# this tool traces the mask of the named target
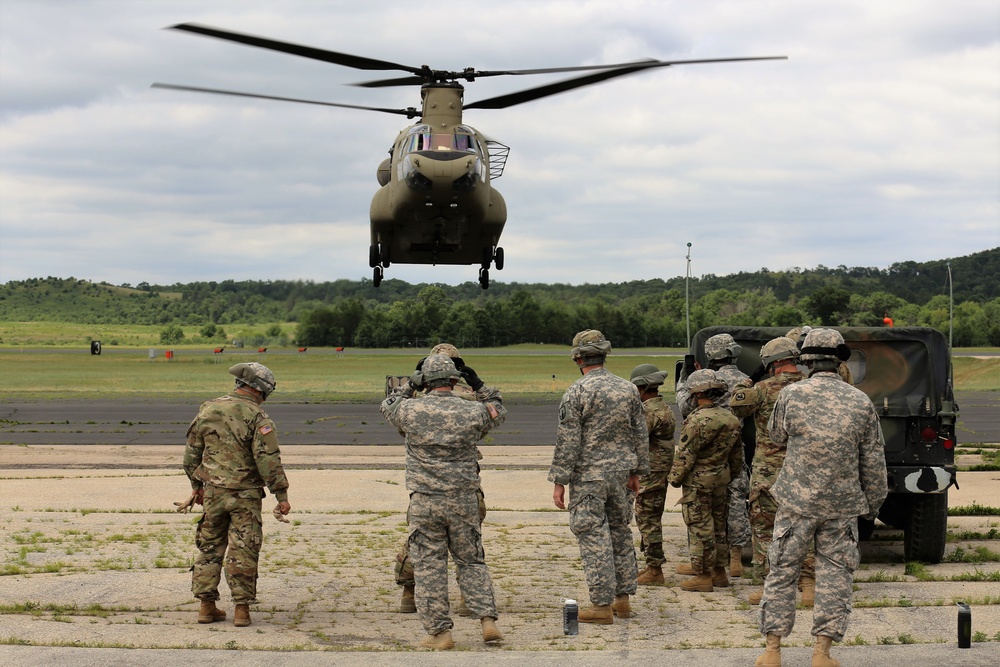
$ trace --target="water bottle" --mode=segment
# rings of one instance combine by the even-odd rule
[[[958,648],[971,648],[971,607],[966,603],[958,602],[958,619],[957,630]]]
[[[565,635],[578,635],[579,626],[578,625],[578,605],[577,601],[570,599],[565,599],[563,609],[563,629]]]

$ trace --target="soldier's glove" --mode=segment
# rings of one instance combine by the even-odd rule
[[[750,378],[755,384],[763,378],[767,376],[768,372],[766,367],[762,364],[756,368],[750,376]]]
[[[280,505],[276,505],[272,512],[273,516],[279,521],[285,523],[290,523],[289,519],[285,515],[281,513]]]
[[[475,391],[477,391],[483,387],[485,383],[479,378],[474,369],[464,364],[460,372],[462,377],[471,388]]]
[[[176,511],[180,513],[189,513],[196,503],[197,493],[193,490],[191,494],[185,501],[178,501],[173,503],[176,507]]]

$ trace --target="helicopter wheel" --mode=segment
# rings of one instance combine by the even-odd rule
[[[504,265],[504,251],[502,247],[497,247],[494,254],[494,260],[495,266],[498,271],[503,269]]]
[[[369,265],[373,268],[378,266],[379,262],[379,251],[378,246],[373,244],[374,245],[370,245],[369,254]]]
[[[482,289],[486,290],[489,286],[489,270],[486,268],[481,268],[479,274],[479,283]]]
[[[379,252],[381,261],[381,265],[387,269],[390,265],[390,248],[389,244],[384,242],[379,245]]]
[[[375,288],[379,287],[382,281],[383,276],[383,272],[381,267],[376,266],[373,270],[373,284]]]

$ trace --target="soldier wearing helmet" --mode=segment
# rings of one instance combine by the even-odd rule
[[[811,329],[802,344],[800,359],[809,369],[809,378],[785,387],[778,396],[766,430],[775,446],[788,448],[785,459],[771,491],[778,504],[772,543],[768,553],[770,568],[761,605],[760,628],[766,642],[766,651],[758,660],[757,665],[780,665],[780,639],[791,634],[795,613],[795,590],[801,566],[811,545],[815,546],[817,587],[812,632],[816,639],[812,664],[826,666],[839,664],[829,656],[832,641],[841,641],[846,631],[851,607],[853,573],[859,561],[857,517],[875,518],[888,490],[883,440],[876,409],[866,394],[840,379],[836,367],[851,354],[840,333],[832,329]]]
[[[639,475],[649,473],[648,437],[643,410],[636,385],[610,373],[603,365],[612,345],[599,330],[585,330],[576,334],[572,342],[571,356],[583,376],[567,389],[560,404],[556,446],[548,477],[553,484],[553,503],[560,509],[568,509],[570,529],[578,539],[591,605],[579,611],[579,621],[586,623],[613,624],[615,615],[624,618],[632,616],[629,597],[637,591],[637,569],[631,522],[634,495],[639,489]],[[566,485],[570,487],[568,504],[566,498]]]
[[[454,648],[451,632],[453,622],[449,615],[447,564],[449,550],[456,564],[459,587],[471,614],[481,620],[483,642],[497,642],[502,636],[496,625],[497,613],[491,580],[485,561],[478,510],[480,485],[477,442],[491,429],[501,424],[507,414],[499,390],[485,385],[472,368],[465,366],[459,371],[451,357],[444,354],[432,354],[427,357],[405,385],[399,388],[382,402],[380,409],[384,417],[404,434],[406,451],[406,486],[410,493],[408,546],[414,572],[417,611],[427,634],[420,646],[437,650]],[[476,393],[476,401],[462,400],[452,391],[462,377]],[[415,398],[414,392],[427,389],[427,396]]]
[[[681,583],[681,589],[689,591],[712,592],[715,587],[728,587],[729,580],[726,568],[729,558],[727,541],[728,487],[734,471],[742,470],[743,454],[740,437],[740,422],[731,411],[718,405],[728,391],[728,385],[711,369],[700,369],[691,374],[686,383],[696,407],[685,419],[682,425],[668,481],[673,487],[682,487],[681,503],[683,518],[688,528],[690,567],[693,577]]]
[[[394,570],[396,583],[403,588],[399,609],[400,613],[417,613],[414,592],[415,584],[412,563],[409,557],[409,544],[407,538],[403,538],[396,555]],[[461,353],[455,346],[449,343],[441,343],[430,349],[430,355],[442,354],[451,358],[457,370],[461,373],[465,366]],[[476,400],[476,393],[467,384],[459,383],[454,385],[453,394],[469,400]],[[481,524],[485,518],[487,512],[484,495],[481,485],[477,491],[479,502],[479,519]],[[462,598],[456,613],[461,616],[472,616],[471,612]],[[426,357],[417,364],[417,370],[421,370]],[[482,454],[478,452],[477,459],[482,460]]]
[[[798,327],[789,330],[785,335],[795,341],[800,349],[802,347],[805,338],[812,329],[809,325]],[[840,362],[837,368],[838,375],[846,382],[853,385],[853,375],[845,359]]]
[[[730,549],[730,574],[736,578],[743,574],[742,556],[743,547],[751,544],[751,531],[748,514],[747,500],[749,493],[749,473],[742,465],[738,470],[734,470],[728,492],[729,506],[728,515],[727,538]],[[718,402],[721,408],[729,408],[730,394],[739,382],[747,382],[750,378],[735,365],[742,349],[729,333],[720,333],[712,336],[705,341],[704,348],[709,368],[715,371],[719,379],[726,383],[728,389]],[[676,386],[676,399],[683,418],[695,408],[688,383],[682,379]],[[685,563],[678,567],[679,574],[694,574]]]
[[[764,579],[768,572],[767,551],[772,539],[777,503],[770,490],[785,458],[786,449],[774,443],[768,435],[767,425],[779,392],[787,386],[804,379],[796,364],[799,357],[799,350],[795,340],[788,337],[778,337],[766,343],[760,351],[761,363],[769,376],[754,384],[749,381],[738,383],[730,399],[730,407],[739,418],[753,418],[756,429],[756,446],[750,474],[749,517],[752,533],[754,579]],[[804,562],[800,582],[803,604],[811,607],[815,594],[814,560],[811,555]],[[749,594],[748,602],[758,605],[763,593],[762,589]]]
[[[651,364],[642,364],[631,370],[630,379],[639,389],[648,432],[650,473],[639,477],[640,486],[635,503],[635,520],[641,536],[641,546],[646,566],[637,576],[639,585],[664,584],[662,569],[665,558],[663,550],[662,519],[667,491],[667,475],[673,463],[675,422],[674,413],[658,392],[668,373]]]
[[[192,485],[194,502],[205,507],[196,531],[197,556],[192,571],[192,592],[201,602],[197,622],[209,623],[225,619],[226,613],[215,606],[220,596],[218,589],[224,562],[227,579],[235,606],[234,625],[242,628],[251,624],[249,604],[256,602],[257,565],[262,542],[261,511],[264,485],[268,487],[278,500],[277,513],[287,515],[291,509],[288,499],[288,482],[283,470],[274,424],[260,405],[276,387],[274,375],[265,365],[253,362],[235,364],[228,372],[236,378],[234,390],[228,395],[204,402],[188,430],[183,467]],[[239,535],[239,540],[229,540],[228,535]]]

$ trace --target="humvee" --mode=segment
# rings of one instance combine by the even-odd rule
[[[842,334],[852,353],[848,362],[855,385],[870,397],[879,415],[885,442],[889,494],[878,515],[879,521],[904,531],[904,556],[907,561],[940,562],[944,554],[947,528],[948,488],[957,484],[955,460],[955,425],[959,410],[953,392],[950,349],[946,337],[935,329],[919,327],[834,327]],[[787,332],[789,327],[714,326],[700,330],[692,339],[690,354],[701,367],[708,367],[703,345],[710,336],[729,333],[743,347],[736,365],[749,376],[760,367],[759,349],[768,341]],[[747,419],[744,424],[744,440],[750,461],[755,441],[753,420]],[[869,537],[875,524],[861,521],[861,537]],[[678,376],[683,363],[678,362]]]

